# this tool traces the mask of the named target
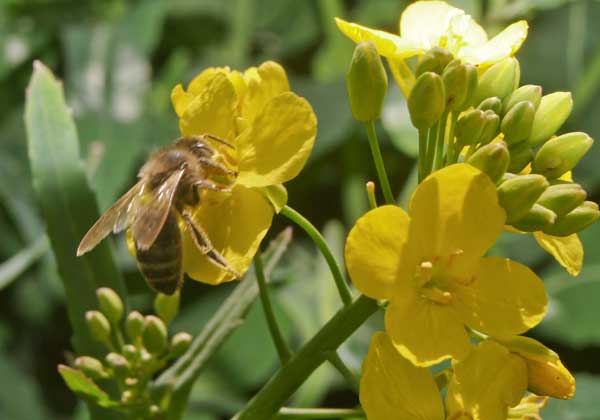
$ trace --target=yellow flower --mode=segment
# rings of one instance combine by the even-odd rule
[[[337,27],[347,36],[355,42],[369,41],[373,42],[381,55],[388,58],[393,75],[405,95],[409,94],[414,78],[404,60],[409,57],[422,54],[433,47],[438,46],[446,49],[465,62],[486,67],[516,53],[527,36],[528,26],[526,21],[519,21],[510,25],[490,40],[484,29],[462,10],[451,6],[441,1],[418,1],[408,6],[400,16],[399,35],[373,29],[336,18]]]
[[[440,393],[428,369],[413,365],[399,353],[387,334],[379,332],[373,336],[368,353],[363,365],[363,373],[360,385],[360,402],[370,420],[387,420],[392,419],[415,420],[460,420],[464,419],[481,420],[506,420],[508,408],[517,405],[526,391],[527,380],[524,362],[503,347],[493,342],[487,341],[477,346],[465,360],[453,362],[454,374],[449,384],[445,405],[446,415]]]
[[[206,231],[215,248],[238,273],[242,274],[248,269],[261,241],[271,224],[273,214],[286,204],[287,194],[281,184],[295,177],[303,167],[311,151],[316,135],[316,117],[308,102],[291,91],[284,69],[274,62],[267,62],[256,68],[251,68],[242,73],[225,68],[209,68],[193,79],[185,91],[180,84],[174,88],[171,95],[174,108],[179,118],[179,127],[183,136],[210,134],[226,141],[234,146],[234,150],[226,156],[228,163],[238,173],[231,193],[203,191],[201,201],[194,214],[195,219]],[[212,284],[217,284],[234,279],[234,275],[213,265],[195,246],[190,235],[184,232],[184,269],[193,279]]]
[[[423,181],[414,192],[410,204],[410,216],[397,206],[387,205],[372,210],[359,219],[349,234],[345,250],[346,264],[352,280],[361,292],[372,298],[391,300],[385,316],[386,329],[399,352],[416,365],[428,366],[451,357],[460,360],[472,349],[464,326],[492,335],[504,336],[523,333],[540,322],[546,312],[547,298],[542,281],[527,267],[511,260],[497,257],[482,257],[504,229],[505,213],[498,203],[495,186],[486,175],[468,164],[456,164],[435,172]]]
[[[548,401],[548,397],[543,397],[533,394],[529,394],[522,398],[522,399],[518,406],[509,409],[508,414],[508,420],[542,420],[540,414],[540,410],[544,408]]]

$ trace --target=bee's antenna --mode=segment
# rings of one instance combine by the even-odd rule
[[[206,133],[205,132],[204,136],[211,139],[216,141],[234,150],[235,150],[235,146],[234,146],[226,141],[216,136]]]

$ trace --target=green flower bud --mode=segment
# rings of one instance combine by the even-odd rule
[[[135,345],[129,344],[127,344],[123,346],[122,351],[123,356],[127,358],[129,361],[133,361],[137,359],[138,355],[138,351]]]
[[[157,355],[163,353],[167,346],[167,330],[163,321],[157,317],[150,315],[145,318],[144,326],[142,334],[142,338],[144,346],[151,354]]]
[[[466,92],[465,98],[462,104],[458,105],[457,103],[456,111],[461,111],[466,109],[470,107],[473,103],[477,92],[478,82],[478,74],[476,66],[466,63],[462,65],[464,65],[466,69],[467,73],[467,80],[465,88]]]
[[[454,58],[450,52],[440,47],[434,47],[426,52],[420,59],[415,72],[415,77],[420,77],[424,73],[429,72],[433,72],[441,75],[444,69]]]
[[[446,110],[451,111],[455,111],[458,109],[462,109],[469,93],[468,90],[468,83],[469,83],[467,71],[467,67],[458,60],[453,60],[444,70],[442,76],[444,84],[446,96]]]
[[[483,111],[492,110],[495,114],[500,115],[502,110],[502,101],[497,97],[489,97],[491,98],[487,98],[480,103],[477,108]]]
[[[506,114],[502,120],[501,126],[501,130],[504,134],[504,139],[509,145],[518,143],[524,141],[529,137],[535,113],[535,108],[532,102],[527,101],[523,101],[514,105]]]
[[[548,188],[549,184],[545,177],[540,175],[528,174],[514,177],[505,181],[497,188],[499,203],[505,210],[507,215],[507,223],[510,224],[524,217],[530,210],[544,191]]]
[[[533,232],[543,230],[552,225],[558,219],[554,212],[538,204],[535,204],[522,218],[511,224],[516,228],[522,231],[529,232]]]
[[[472,155],[468,158],[467,163],[479,169],[483,172],[487,174],[494,183],[500,180],[506,171],[510,160],[508,149],[504,142],[496,142],[481,147]]]
[[[534,156],[533,150],[528,142],[523,142],[510,146],[509,145],[510,161],[508,171],[514,173],[520,173],[532,160]]]
[[[532,103],[536,110],[540,104],[542,96],[542,87],[537,85],[525,85],[520,87],[503,100],[503,113],[505,114],[514,106],[520,102],[524,101],[528,101]]]
[[[559,177],[575,167],[587,152],[593,143],[593,139],[586,134],[581,132],[574,132],[555,137],[551,139],[541,146],[533,160],[532,165],[532,172],[541,174],[550,179]]]
[[[485,71],[479,80],[475,103],[479,103],[485,99],[491,97],[497,97],[502,100],[515,90],[519,83],[520,79],[520,71],[519,62],[513,57],[510,57],[498,62]]]
[[[76,358],[75,363],[75,367],[82,372],[91,379],[104,378],[108,377],[108,373],[102,364],[98,359],[92,357],[86,356],[81,356]]]
[[[587,193],[579,184],[571,183],[562,184],[550,185],[538,199],[537,203],[555,212],[560,217],[570,212],[584,202],[587,197]]]
[[[125,327],[126,333],[129,339],[134,342],[140,337],[144,326],[144,317],[137,311],[132,311],[128,316],[126,320]]]
[[[97,311],[87,311],[85,315],[88,328],[91,334],[94,339],[100,342],[107,342],[110,338],[111,328],[110,324],[108,320],[101,312]]]
[[[445,109],[445,95],[444,84],[441,77],[435,73],[431,72],[425,72],[417,79],[408,99],[408,107],[412,123],[418,129],[430,128],[440,119]]]
[[[376,119],[381,113],[382,108],[388,85],[387,75],[384,68],[376,48],[371,42],[362,42],[356,45],[346,80],[350,106],[353,115],[356,120],[362,122],[367,122]]]
[[[154,305],[155,313],[168,325],[176,316],[179,310],[180,296],[179,292],[177,292],[172,295],[167,295],[160,293],[157,294],[154,301]]]
[[[125,378],[131,374],[131,368],[129,363],[126,358],[122,355],[114,352],[110,352],[105,358],[107,365],[112,369],[116,376],[121,378]]]
[[[590,201],[586,201],[569,213],[558,218],[554,224],[543,231],[546,233],[556,236],[567,236],[579,232],[594,223],[600,216],[600,212],[596,203]]]
[[[476,144],[479,140],[481,136],[481,133],[486,123],[485,115],[483,111],[476,109],[475,109],[464,112],[458,119],[455,129],[455,134],[458,144],[462,146]]]
[[[98,299],[100,311],[104,314],[109,321],[114,324],[118,323],[123,317],[124,309],[123,302],[119,296],[115,291],[107,287],[103,287],[96,290],[96,294]]]
[[[135,402],[136,396],[135,392],[132,390],[126,390],[122,392],[121,399],[121,403],[126,404],[131,404]]]
[[[481,132],[479,142],[482,144],[486,144],[492,141],[497,136],[498,132],[498,128],[500,124],[500,120],[499,116],[492,111],[488,110],[484,111],[484,115],[485,123]]]
[[[555,92],[551,94],[543,96],[536,112],[530,136],[528,140],[533,146],[543,143],[551,137],[559,129],[569,116],[572,110],[573,104],[572,96],[570,92]]]
[[[184,332],[180,332],[173,336],[171,340],[170,346],[170,350],[173,357],[178,357],[182,355],[190,347],[193,337],[188,333]]]

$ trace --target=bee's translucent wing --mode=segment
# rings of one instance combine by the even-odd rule
[[[111,232],[118,233],[127,227],[131,219],[130,214],[131,209],[135,207],[134,201],[142,189],[143,185],[142,181],[140,181],[115,202],[96,222],[90,229],[83,238],[80,243],[77,250],[77,256],[81,256],[92,249]]]
[[[172,203],[175,196],[178,185],[184,172],[184,168],[171,174],[164,183],[160,185],[157,189],[151,192],[144,192],[136,204],[136,212],[133,219],[132,226],[132,232],[136,245],[140,249],[145,250],[149,249],[156,239],[161,230],[164,225],[171,208]],[[144,196],[151,193],[152,197]]]

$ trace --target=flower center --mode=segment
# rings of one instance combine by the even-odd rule
[[[437,256],[422,261],[416,269],[414,277],[421,296],[435,303],[445,305],[451,303],[453,299],[451,287],[453,282],[456,281],[452,268],[456,265],[456,261],[464,252],[459,249],[445,257]]]

